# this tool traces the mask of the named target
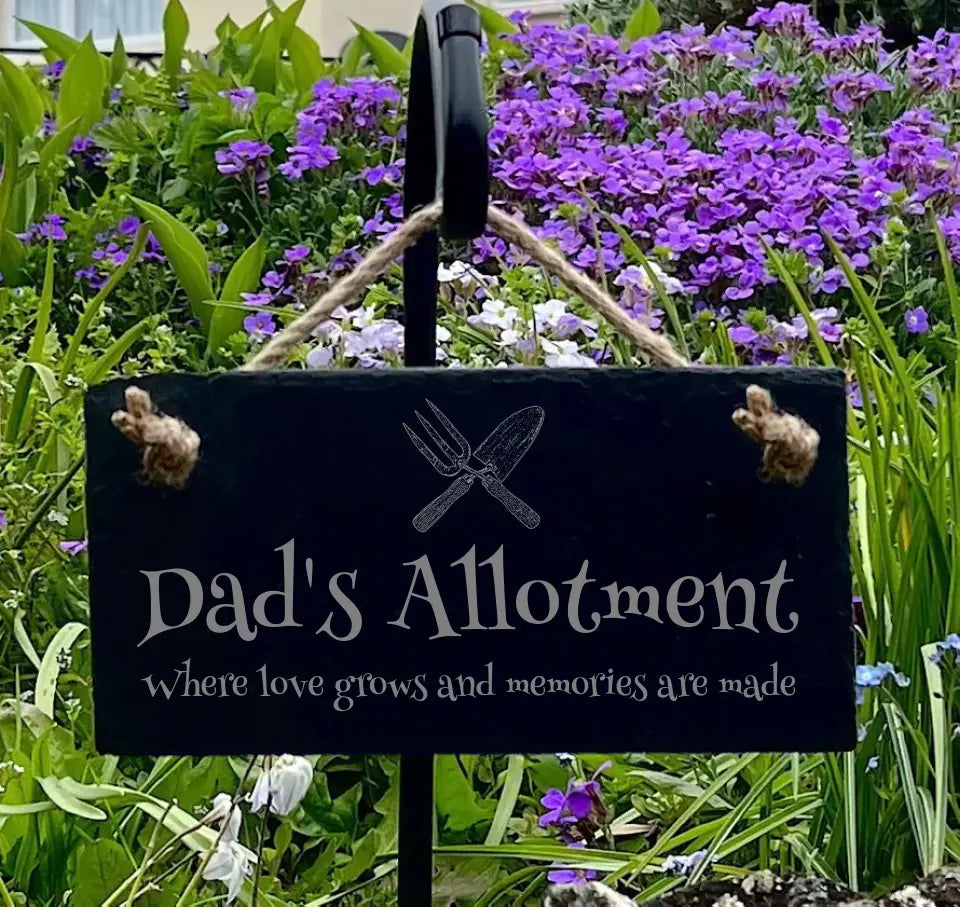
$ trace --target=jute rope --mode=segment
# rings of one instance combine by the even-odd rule
[[[282,366],[290,356],[338,308],[350,304],[360,292],[376,281],[399,256],[439,223],[443,206],[439,200],[415,213],[296,319],[264,345],[240,370],[263,371]],[[677,351],[668,338],[653,331],[641,321],[630,318],[604,290],[536,236],[524,223],[491,206],[488,210],[488,223],[499,237],[523,250],[541,267],[582,298],[619,332],[631,340],[646,361],[669,367],[687,367],[692,364]],[[157,412],[146,391],[132,386],[126,390],[126,410],[115,412],[112,423],[143,449],[143,475],[151,483],[178,488],[183,486],[198,460],[200,440],[197,434],[180,420]],[[747,389],[747,406],[736,410],[732,420],[747,434],[763,445],[762,477],[801,485],[816,462],[820,435],[800,417],[777,410],[769,392],[753,384]]]

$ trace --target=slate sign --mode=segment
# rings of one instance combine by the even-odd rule
[[[569,750],[666,752],[837,751],[854,747],[855,727],[843,376],[831,370],[405,370],[138,377],[162,411],[183,418],[202,438],[201,459],[185,490],[149,487],[138,477],[139,451],[109,423],[129,380],[92,387],[87,396],[88,492],[96,742],[101,751],[119,754],[542,752]],[[733,425],[731,415],[754,380],[770,390],[781,408],[800,413],[822,435],[818,462],[803,487],[759,481],[760,448]]]

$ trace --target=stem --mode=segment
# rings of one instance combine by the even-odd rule
[[[186,907],[188,897],[195,891],[202,879],[202,875],[217,849],[225,831],[229,825],[229,819],[240,798],[240,792],[248,777],[258,756],[252,756],[231,800],[230,808],[218,834],[213,844],[206,852],[197,869],[187,884],[177,901],[175,907]]]
[[[140,888],[146,870],[151,861],[155,851],[158,834],[164,820],[167,817],[173,805],[169,802],[159,822],[156,822],[147,846],[144,858],[141,863],[134,878],[130,892],[126,902],[126,907],[132,907],[137,894]]]
[[[268,786],[268,793],[266,806],[265,806],[259,830],[258,848],[253,890],[251,902],[251,907],[257,907],[259,891],[259,883],[261,875],[264,844],[266,833],[266,827],[270,810],[272,794],[272,790]],[[269,765],[265,763],[264,770],[269,772]]]
[[[39,524],[45,514],[59,495],[68,485],[83,465],[85,459],[81,457],[73,462],[59,482],[43,499],[24,529],[15,539],[12,547],[15,551],[21,549],[27,540]]]

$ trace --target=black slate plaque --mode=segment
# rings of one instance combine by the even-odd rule
[[[114,381],[88,391],[88,507],[96,740],[99,750],[119,754],[635,751],[833,751],[853,748],[855,730],[843,376],[830,370],[411,370],[374,372],[285,372],[137,378],[163,412],[183,418],[202,438],[201,460],[184,490],[149,487],[138,476],[138,450],[110,425],[128,381]],[[801,488],[758,479],[761,450],[730,421],[754,380],[771,391],[780,407],[802,414],[821,434],[820,459]]]

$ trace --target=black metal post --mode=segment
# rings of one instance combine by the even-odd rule
[[[409,216],[441,195],[444,209],[439,231],[447,238],[468,239],[483,234],[488,200],[487,112],[480,67],[480,23],[478,13],[466,3],[430,0],[422,8],[415,32],[410,78],[404,180],[404,216]],[[398,907],[428,907],[432,904],[434,824],[434,757],[430,754],[407,754],[400,758]],[[431,231],[404,253],[405,366],[426,367],[436,366],[437,273],[439,261],[439,232]],[[448,173],[445,163],[455,163]]]

